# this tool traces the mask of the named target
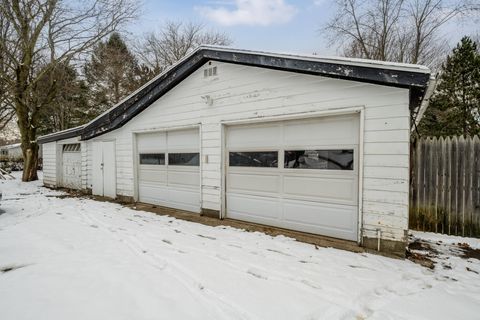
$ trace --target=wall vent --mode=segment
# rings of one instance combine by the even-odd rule
[[[215,66],[210,68],[204,69],[204,78],[215,76],[217,75],[217,67]]]

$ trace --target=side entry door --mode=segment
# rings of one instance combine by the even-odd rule
[[[97,195],[104,196],[112,198],[116,198],[116,180],[115,157],[115,141],[93,141],[92,168],[92,194]]]

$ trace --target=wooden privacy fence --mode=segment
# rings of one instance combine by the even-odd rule
[[[480,140],[478,136],[464,138],[463,136],[450,138],[422,138],[416,141],[416,145],[412,145],[411,166],[410,217],[409,223],[411,229],[472,237],[480,237]]]

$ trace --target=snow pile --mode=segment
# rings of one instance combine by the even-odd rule
[[[60,197],[62,193],[42,188],[39,183],[23,183],[18,180],[0,181],[4,196],[0,209],[0,272],[0,309],[2,320],[16,319],[453,319],[474,319],[480,314],[480,276],[474,272],[480,271],[480,261],[473,258],[466,259],[446,251],[436,257],[436,267],[432,270],[407,260],[403,261],[367,254],[359,254],[328,248],[318,248],[282,236],[274,237],[259,233],[250,233],[228,227],[211,227],[125,208],[116,204],[76,198]],[[428,240],[431,234],[413,234],[434,245],[438,239]],[[480,245],[478,240],[470,240],[472,247]],[[449,267],[443,267],[442,262],[448,263]]]

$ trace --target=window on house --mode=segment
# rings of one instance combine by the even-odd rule
[[[344,170],[353,170],[354,158],[354,153],[353,149],[340,149],[338,150],[286,150],[284,158],[284,168],[310,169]]]
[[[170,165],[187,166],[199,166],[199,153],[169,153],[168,156],[168,164]]]
[[[140,155],[140,164],[145,165],[165,165],[165,154],[163,153],[143,153],[141,154]]]
[[[229,166],[236,167],[278,167],[278,151],[258,151],[256,152],[229,152]]]

